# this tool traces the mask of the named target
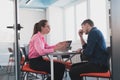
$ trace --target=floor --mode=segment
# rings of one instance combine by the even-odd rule
[[[15,73],[14,72],[8,73],[7,68],[6,66],[0,66],[0,80],[15,80]]]
[[[8,74],[7,67],[3,66],[5,67],[1,66],[0,67],[0,80],[15,80],[15,74],[13,69],[10,74],[9,72]],[[34,75],[29,75],[29,79],[27,80],[42,80],[41,77],[41,75],[38,75],[38,78],[40,79],[36,79]],[[62,80],[70,80],[69,73],[67,73],[67,77],[66,77]],[[87,78],[87,80],[98,80],[95,78]],[[102,79],[98,79],[101,80],[109,80],[104,78]]]

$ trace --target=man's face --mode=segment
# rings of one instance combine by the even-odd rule
[[[82,25],[82,27],[83,33],[88,34],[89,31],[88,30],[89,24],[85,23],[87,24]]]

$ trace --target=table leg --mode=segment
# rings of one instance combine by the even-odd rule
[[[75,56],[77,54],[74,54],[70,55],[70,57],[66,60],[65,61],[66,63],[69,59],[72,63],[71,58]]]
[[[51,80],[54,80],[54,66],[53,59],[53,55],[49,55],[50,59],[51,71]]]

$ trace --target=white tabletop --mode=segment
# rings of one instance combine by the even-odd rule
[[[79,54],[74,51],[70,51],[72,52],[55,52],[47,55],[66,55],[75,54]]]

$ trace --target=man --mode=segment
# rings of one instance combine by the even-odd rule
[[[100,30],[98,30],[95,26],[94,28],[94,24],[92,20],[89,19],[85,20],[84,20],[82,24],[81,23],[82,29],[80,29],[79,33],[80,41],[81,39],[82,49],[81,49],[77,52],[80,52],[82,55],[83,57],[84,55],[85,59],[86,57],[88,62],[84,62],[73,64],[69,73],[71,78],[71,80],[83,80],[82,76],[81,78],[80,75],[80,74],[84,73],[95,72],[106,72],[108,71],[109,61],[108,62],[109,55],[108,55],[106,46],[105,41],[103,35]],[[84,40],[83,37],[83,33],[88,34],[87,44]]]

